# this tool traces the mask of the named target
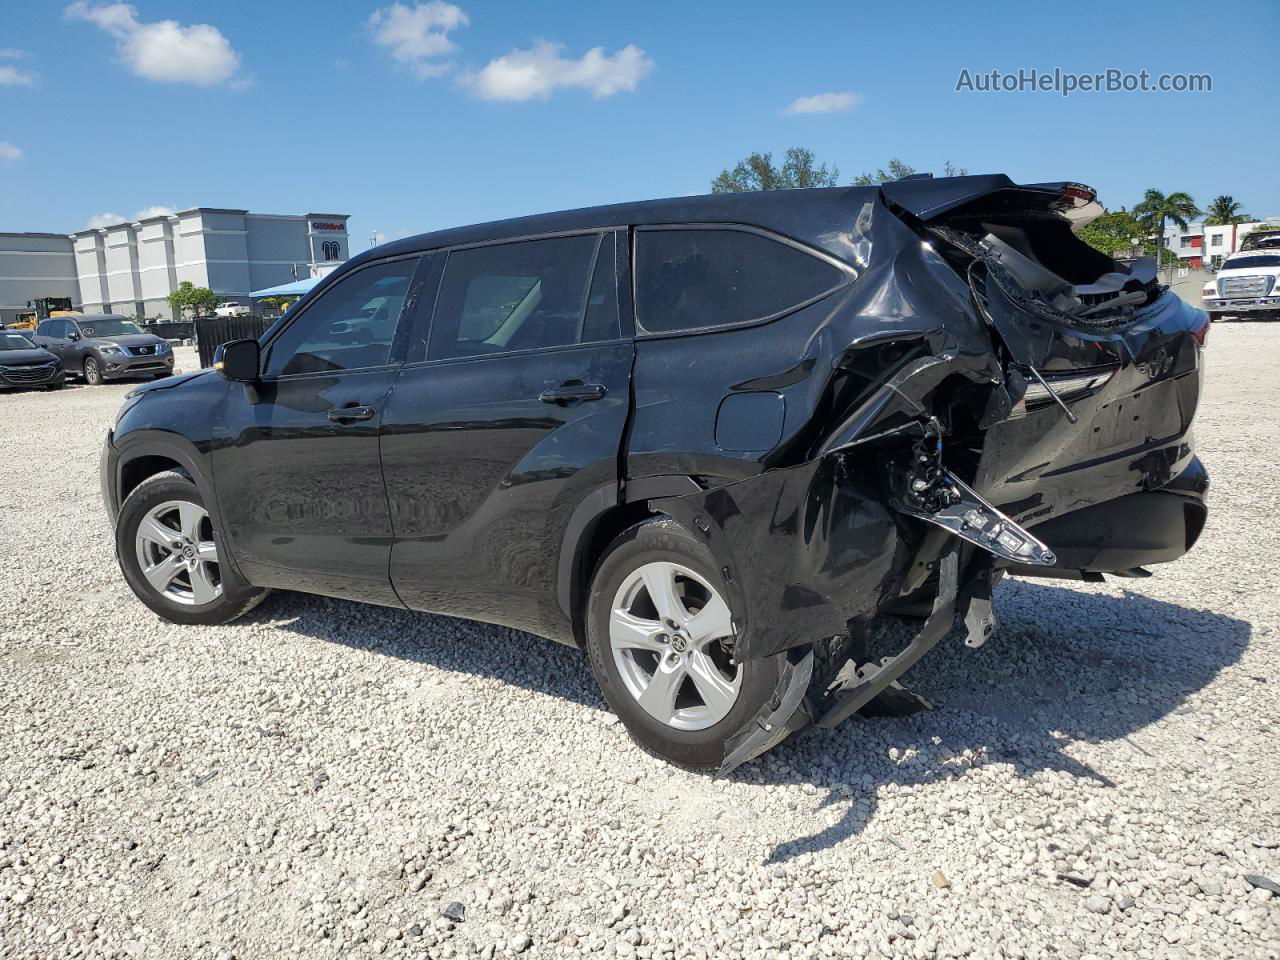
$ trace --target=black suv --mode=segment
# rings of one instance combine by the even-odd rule
[[[143,377],[167,377],[173,373],[174,356],[168,341],[144,331],[126,317],[110,314],[80,314],[73,316],[53,317],[40,322],[35,331],[35,342],[58,357],[67,374],[81,376],[88,385],[97,386],[108,380]]]
[[[876,697],[962,616],[970,645],[982,644],[994,627],[990,590],[1002,573],[1090,580],[1181,557],[1205,523],[1207,481],[1188,432],[1200,392],[1206,317],[1157,283],[1150,262],[1121,266],[1077,240],[1071,226],[1100,212],[1091,189],[1072,183],[1020,185],[998,174],[847,188],[681,198],[586,209],[448,230],[381,245],[333,272],[260,339],[226,343],[213,369],[132,390],[103,449],[102,480],[123,574],[143,603],[175,623],[222,623],[245,612],[276,587],[500,623],[585,648],[607,700],[646,749],[691,768],[729,770],[806,723],[835,724]],[[922,617],[918,634],[894,659],[868,661],[866,624],[886,611]]]

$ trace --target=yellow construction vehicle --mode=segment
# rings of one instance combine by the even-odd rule
[[[34,329],[39,322],[51,317],[79,315],[79,312],[72,309],[72,299],[65,297],[41,297],[26,301],[28,310],[17,314],[15,320],[9,327],[16,329]]]

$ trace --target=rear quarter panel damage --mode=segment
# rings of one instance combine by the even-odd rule
[[[888,505],[877,438],[885,434],[899,447],[910,445],[909,429],[931,414],[935,397],[971,387],[983,402],[1002,377],[987,331],[971,307],[967,286],[931,248],[879,203],[867,203],[845,242],[863,269],[855,284],[805,309],[762,326],[707,335],[705,352],[690,348],[689,337],[637,342],[636,413],[628,444],[628,479],[678,472],[699,478],[703,492],[653,500],[652,506],[705,537],[722,570],[738,621],[738,656],[749,660],[847,631],[848,620],[868,618],[900,590],[925,527],[900,516]],[[785,411],[781,440],[763,452],[723,449],[715,443],[715,413],[727,396],[766,389],[784,397]],[[878,244],[886,253],[872,258]]]

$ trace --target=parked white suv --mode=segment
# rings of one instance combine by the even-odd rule
[[[1215,279],[1206,283],[1202,290],[1204,306],[1212,321],[1224,316],[1237,315],[1263,319],[1280,319],[1280,250],[1258,249],[1233,253],[1223,263]]]
[[[230,301],[216,305],[214,313],[217,317],[234,317],[247,316],[251,315],[251,311],[249,307],[238,302]]]

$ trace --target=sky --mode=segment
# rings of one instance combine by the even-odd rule
[[[1240,0],[1225,8],[1185,2],[1053,4],[665,2],[352,2],[345,0],[246,2],[14,0],[0,5],[0,231],[70,231],[110,219],[195,206],[246,208],[260,213],[350,213],[351,247],[465,223],[587,205],[707,192],[711,178],[749,153],[805,146],[841,171],[841,183],[897,157],[918,170],[940,173],[946,160],[975,173],[1002,172],[1023,182],[1073,180],[1093,185],[1108,208],[1133,205],[1147,188],[1188,191],[1203,208],[1217,194],[1230,194],[1255,216],[1280,216],[1280,97],[1267,78],[1280,40],[1280,2]],[[981,92],[980,76],[1021,71],[1077,73],[1209,74],[1212,92]]]

